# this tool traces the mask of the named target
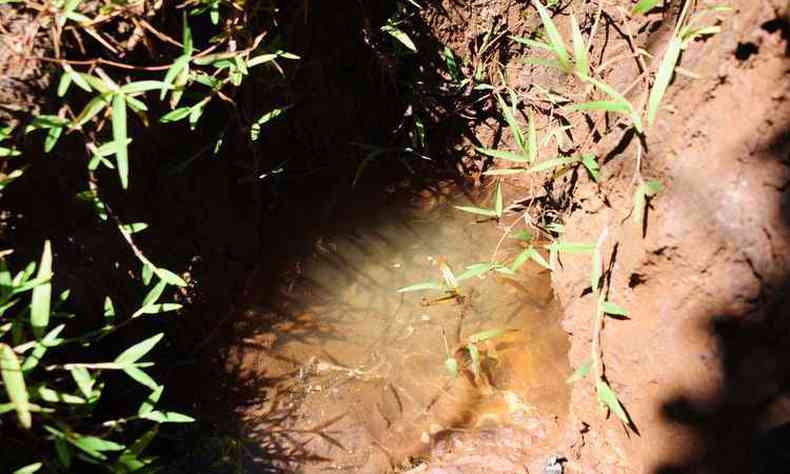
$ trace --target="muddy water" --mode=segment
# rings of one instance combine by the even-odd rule
[[[333,469],[350,472],[379,472],[434,453],[448,452],[457,433],[493,432],[507,426],[508,434],[551,445],[551,426],[558,426],[567,410],[567,337],[559,328],[559,309],[552,297],[548,274],[536,266],[525,265],[516,276],[493,275],[462,281],[459,298],[442,299],[443,292],[399,293],[395,290],[414,283],[443,280],[436,261],[445,261],[458,275],[468,265],[489,260],[502,231],[494,222],[477,223],[474,216],[453,209],[449,202],[465,204],[461,198],[451,198],[452,188],[447,186],[415,194],[399,206],[386,206],[363,222],[339,226],[341,231],[316,241],[313,253],[295,261],[275,299],[246,309],[246,325],[255,332],[234,362],[248,378],[276,380],[277,389],[269,392],[264,403],[245,412],[246,419],[264,436],[264,443],[294,445],[276,449],[302,453],[292,459],[305,472]],[[501,333],[475,346],[480,354],[479,367],[471,361],[466,347],[471,336],[492,329]],[[520,250],[515,241],[507,240],[499,255],[511,258]],[[454,376],[444,365],[452,357],[460,367]],[[272,438],[271,431],[287,433],[287,437]],[[273,416],[279,410],[287,413],[286,419]]]

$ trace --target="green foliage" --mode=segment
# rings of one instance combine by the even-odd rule
[[[67,338],[60,337],[67,324],[52,327],[54,311],[52,302],[53,250],[50,242],[45,242],[39,263],[29,262],[23,270],[13,276],[4,259],[0,259],[0,378],[0,423],[13,423],[30,432],[32,442],[37,443],[35,462],[19,468],[16,472],[34,472],[44,464],[64,470],[71,469],[76,461],[102,464],[112,472],[127,473],[131,466],[146,467],[154,460],[143,455],[143,451],[153,438],[157,424],[191,422],[192,417],[155,408],[164,388],[142,369],[154,364],[143,360],[163,338],[161,333],[130,346],[110,362],[79,362],[90,358],[95,343],[126,325],[106,318],[107,325],[99,330]],[[107,371],[123,371],[133,380],[149,388],[152,392],[136,414],[108,420],[98,403],[104,392]],[[169,285],[161,280],[148,292],[141,308],[151,308]],[[142,430],[148,430],[139,440],[126,447],[127,434]],[[67,290],[58,297],[56,304],[67,301]],[[114,315],[111,300],[107,299],[106,309]],[[74,362],[63,361],[65,357],[73,358]],[[160,311],[147,311],[147,315]]]
[[[472,206],[453,206],[457,209],[466,212],[491,218],[500,219],[503,213],[503,200],[501,182],[500,180],[497,184],[494,197],[493,209],[480,208]]]
[[[68,303],[69,291],[57,292],[52,280],[59,254],[47,240],[39,257],[12,274],[4,257],[13,251],[0,251],[0,424],[28,432],[17,441],[36,456],[14,467],[15,472],[79,472],[88,464],[98,464],[107,473],[154,472],[154,459],[144,453],[156,438],[159,424],[192,422],[192,417],[159,407],[164,387],[149,374],[150,358],[164,337],[162,333],[146,335],[108,359],[97,359],[97,342],[106,338],[116,338],[128,324],[137,324],[140,318],[168,317],[182,308],[172,297],[174,288],[188,285],[182,276],[151,261],[133,239],[149,226],[144,222],[126,221],[111,212],[105,195],[99,184],[130,190],[134,188],[135,145],[142,127],[148,127],[151,110],[164,110],[158,120],[164,124],[185,121],[194,131],[209,104],[233,104],[237,89],[256,67],[282,72],[279,64],[299,57],[263,43],[264,35],[251,39],[236,37],[242,15],[222,0],[199,0],[184,4],[180,40],[178,52],[164,68],[157,56],[155,64],[128,64],[96,57],[70,61],[69,50],[59,43],[55,53],[61,73],[56,85],[57,113],[36,115],[16,130],[0,126],[0,159],[7,160],[0,176],[0,191],[11,185],[26,171],[12,161],[22,153],[13,141],[27,135],[42,141],[43,151],[57,159],[62,138],[68,135],[84,143],[88,188],[75,196],[95,210],[97,220],[113,224],[141,265],[140,279],[146,287],[136,309],[120,311],[108,296],[96,328],[73,325],[62,307]],[[85,2],[78,0],[57,0],[36,15],[37,26],[59,37],[65,27],[71,36],[89,35],[110,51],[114,60],[119,56],[110,43],[102,42],[102,28],[115,28],[107,17],[124,21],[149,12],[147,3],[140,11],[115,2]],[[138,410],[120,417],[111,414],[101,402],[106,396],[110,373],[118,373],[147,393]],[[222,25],[222,33],[210,40],[211,48],[199,51],[192,37],[189,18],[206,13],[214,25]],[[250,143],[260,139],[262,127],[289,109],[281,106],[248,122]],[[95,173],[105,168],[113,171],[118,184],[97,179]]]
[[[722,12],[729,11],[729,7],[721,6],[713,6],[707,7],[693,17],[686,23],[689,2],[686,2],[673,35],[667,46],[658,68],[653,86],[648,99],[647,116],[648,127],[654,123],[663,98],[670,83],[682,51],[687,47],[689,43],[700,37],[716,34],[721,30],[719,26],[707,26],[699,27],[695,25],[709,12]],[[644,3],[650,3],[643,0],[637,7]]]

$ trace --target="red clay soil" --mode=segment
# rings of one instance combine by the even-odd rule
[[[781,471],[759,471],[772,455],[765,432],[790,421],[788,329],[786,295],[790,265],[790,214],[787,191],[790,175],[790,69],[787,8],[783,1],[766,2],[738,1],[720,36],[691,44],[681,64],[703,78],[695,80],[677,77],[655,127],[648,134],[647,152],[643,157],[642,176],[661,180],[666,188],[652,201],[644,228],[631,220],[635,142],[612,153],[612,140],[604,139],[598,147],[607,158],[601,187],[589,181],[577,189],[578,207],[566,218],[567,240],[594,242],[605,227],[610,229],[603,252],[612,274],[609,299],[631,310],[628,320],[607,320],[600,343],[607,378],[620,397],[637,430],[629,430],[599,408],[592,383],[582,381],[573,386],[568,444],[569,471],[586,473],[691,472],[731,473]],[[588,294],[590,259],[566,257],[563,270],[553,274],[553,285],[565,311],[564,327],[571,336],[570,362],[576,368],[590,357],[595,298]]]

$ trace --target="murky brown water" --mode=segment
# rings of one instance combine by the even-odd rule
[[[326,460],[315,464],[351,472],[381,472],[387,462],[399,463],[426,454],[459,431],[489,430],[504,426],[527,430],[534,429],[535,419],[561,419],[567,411],[567,337],[559,327],[559,309],[552,297],[548,274],[536,266],[525,265],[516,277],[493,274],[461,282],[462,300],[450,299],[425,306],[425,298],[441,296],[441,292],[397,293],[397,289],[413,283],[442,280],[441,272],[434,262],[441,257],[459,274],[468,265],[489,260],[502,231],[494,222],[476,223],[474,216],[454,209],[440,195],[419,197],[404,209],[386,208],[365,222],[349,226],[344,232],[319,240],[313,254],[297,262],[275,301],[265,307],[248,308],[248,324],[268,327],[253,338],[258,351],[246,351],[239,362],[249,375],[287,380],[288,396],[299,401],[287,424],[295,439],[308,440],[310,452]],[[481,353],[480,372],[476,377],[463,348],[470,336],[488,330],[503,330],[502,334],[476,346]],[[262,413],[272,414],[273,406],[247,411],[247,418],[263,431],[273,428]],[[461,373],[453,377],[444,364],[454,354],[462,366]],[[499,253],[512,258],[520,248],[510,239]]]

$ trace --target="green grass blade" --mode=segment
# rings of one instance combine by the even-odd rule
[[[644,14],[651,10],[657,6],[660,0],[641,0],[633,7],[631,14],[634,15],[640,14]]]
[[[71,84],[72,80],[72,74],[65,70],[64,70],[62,74],[58,85],[57,92],[58,97],[63,97],[67,92]]]
[[[578,254],[581,253],[589,253],[593,251],[595,247],[595,245],[591,243],[560,242],[559,242],[555,242],[545,247],[551,250],[559,252],[572,253]]]
[[[172,110],[163,116],[158,120],[162,123],[166,123],[175,122],[183,119],[190,115],[191,111],[191,107],[182,107]]]
[[[455,208],[464,212],[480,215],[488,217],[497,217],[496,212],[492,210],[480,208],[469,206],[454,206]]]
[[[588,375],[592,367],[592,360],[588,359],[577,368],[571,376],[566,379],[566,383],[571,384],[583,379]]]
[[[159,278],[165,281],[169,284],[180,287],[186,287],[187,283],[179,276],[172,272],[164,268],[154,268],[153,271]]]
[[[83,125],[93,118],[109,104],[108,96],[100,95],[93,98],[80,113],[75,120],[75,125],[78,127]]]
[[[139,81],[127,84],[121,87],[120,91],[126,94],[135,94],[158,89],[171,87],[162,81],[148,80],[143,81]]]
[[[572,105],[566,108],[571,112],[578,111],[588,111],[611,112],[627,114],[630,114],[631,110],[630,104],[626,103],[610,101],[605,101],[591,101]]]
[[[616,394],[606,382],[600,379],[596,383],[596,390],[599,402],[608,408],[626,425],[630,425],[630,421],[618,399]]]
[[[564,166],[575,163],[579,161],[579,157],[558,157],[541,162],[528,169],[529,173],[546,171],[557,167]]]
[[[476,148],[477,151],[485,155],[504,160],[521,163],[525,163],[529,162],[529,157],[511,152],[503,150],[488,149],[480,148]]]
[[[544,66],[558,69],[562,70],[562,66],[558,61],[554,60],[550,60],[541,58],[536,58],[529,57],[522,59],[522,63],[540,66]]]
[[[467,266],[466,270],[461,274],[457,276],[457,281],[463,281],[467,279],[482,275],[494,269],[496,265],[493,263],[487,262]]]
[[[43,466],[43,462],[35,462],[37,463],[30,464],[16,470],[11,474],[31,474],[39,471]]]
[[[127,190],[128,184],[128,154],[127,113],[125,96],[121,93],[118,93],[113,96],[112,105],[112,130],[114,142],[118,144],[116,155],[116,164],[117,166],[122,188]]]
[[[506,176],[525,173],[530,171],[524,168],[503,168],[497,169],[489,170],[483,173],[483,175],[490,176]]]
[[[589,76],[589,62],[586,45],[583,38],[577,21],[575,15],[571,14],[570,19],[571,19],[572,39],[574,49],[576,72],[580,78],[585,79]]]
[[[533,0],[533,4],[538,11],[545,28],[550,41],[552,51],[554,52],[561,67],[566,72],[570,72],[571,70],[570,62],[563,39],[558,30],[545,6],[543,6],[539,0]]]
[[[187,18],[187,13],[184,9],[182,20],[182,32],[183,54],[187,56],[191,56],[194,50],[193,41],[193,37],[189,25]]]
[[[588,78],[588,82],[592,83],[596,87],[610,97],[616,102],[627,104],[630,106],[630,102],[624,96],[611,86],[606,83],[602,81],[591,78]]]
[[[512,107],[509,107],[500,94],[497,94],[498,103],[504,117],[510,129],[515,142],[519,149],[523,152],[525,144],[525,139],[516,119],[514,112],[516,105],[515,101],[513,101]]]
[[[129,365],[133,364],[148,353],[162,338],[165,334],[159,333],[129,348],[119,355],[114,361],[116,363],[120,365]]]
[[[409,36],[408,34],[393,25],[386,25],[381,27],[381,31],[388,34],[412,52],[416,53],[418,50],[415,44]]]
[[[497,217],[501,218],[503,211],[503,198],[501,186],[501,179],[497,183],[494,200],[494,211]]]
[[[524,45],[535,48],[545,50],[550,52],[554,52],[551,46],[545,43],[527,38],[511,36],[511,40]]]
[[[160,100],[164,100],[168,90],[172,87],[173,83],[178,76],[187,66],[191,59],[190,55],[183,55],[176,59],[176,60],[167,71],[161,88],[160,96]]]
[[[602,302],[602,309],[604,313],[612,315],[624,316],[628,316],[629,313],[628,310],[619,306],[614,303],[608,301]]]
[[[518,271],[521,266],[529,260],[530,256],[530,251],[532,247],[524,250],[515,258],[511,264],[510,269],[514,272]]]
[[[47,279],[47,282],[35,287],[32,291],[30,314],[33,333],[36,339],[41,339],[44,335],[46,329],[49,323],[52,286],[50,279],[52,275],[52,253],[51,244],[48,239],[45,243],[38,269],[37,278]]]
[[[530,247],[528,251],[530,259],[547,269],[552,270],[552,268],[548,262],[544,258],[536,248]]]
[[[648,114],[647,116],[648,126],[652,126],[654,122],[662,100],[671,81],[674,69],[679,58],[682,46],[681,38],[673,37],[668,46],[658,70],[655,81],[649,95],[648,104]]]
[[[442,290],[442,286],[435,282],[426,282],[424,283],[420,283],[407,286],[401,288],[396,291],[399,293],[411,292],[415,291],[436,290]]]
[[[0,373],[6,392],[11,403],[16,411],[19,422],[23,428],[28,429],[32,427],[32,418],[29,401],[29,395],[19,361],[16,354],[10,346],[0,343]]]
[[[645,189],[645,194],[647,197],[651,197],[663,190],[663,185],[660,181],[656,180],[650,180],[644,183]]]
[[[598,182],[600,175],[600,167],[596,160],[596,155],[589,153],[582,156],[582,162],[594,181]]]

